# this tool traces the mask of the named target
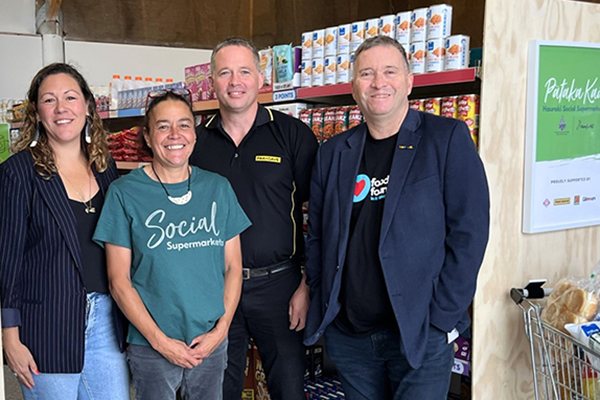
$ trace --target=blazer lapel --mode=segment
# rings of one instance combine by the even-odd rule
[[[83,274],[80,253],[81,253],[79,241],[76,230],[76,220],[68,201],[68,197],[63,184],[58,174],[54,173],[50,179],[45,179],[36,174],[35,184],[54,219],[61,233],[72,256],[76,266],[83,278]]]
[[[420,117],[418,113],[412,110],[409,110],[400,130],[397,141],[390,172],[390,178],[387,191],[382,218],[380,236],[380,245],[388,233],[394,213],[396,209],[407,176],[416,154],[421,136],[418,132],[418,128],[420,124]]]
[[[340,226],[340,230],[343,234],[340,240],[338,259],[342,264],[348,238],[356,179],[364,149],[367,131],[366,124],[362,124],[346,141],[348,148],[340,152],[338,189],[339,193]]]

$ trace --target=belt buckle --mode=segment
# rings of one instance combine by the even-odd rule
[[[248,268],[243,268],[242,270],[243,280],[249,280],[251,276],[250,275],[250,269]]]

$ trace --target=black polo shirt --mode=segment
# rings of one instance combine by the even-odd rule
[[[304,239],[302,233],[302,203],[308,200],[310,177],[318,145],[314,135],[307,125],[295,118],[259,105],[253,126],[238,147],[224,129],[219,113],[196,128],[197,142],[189,163],[206,170],[218,173],[229,180],[242,207],[252,222],[252,226],[241,234],[242,257],[244,267],[257,268],[268,266],[291,258],[304,259]]]

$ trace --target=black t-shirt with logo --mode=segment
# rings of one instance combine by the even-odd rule
[[[368,133],[363,156],[355,183],[353,206],[345,265],[343,271],[340,298],[342,307],[336,322],[341,329],[352,335],[367,335],[395,324],[395,319],[385,282],[378,251],[384,203],[387,191],[391,166],[397,138],[397,134],[385,139],[379,140],[374,139]]]

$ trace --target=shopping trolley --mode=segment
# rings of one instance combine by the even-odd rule
[[[594,350],[569,335],[562,332],[542,321],[541,317],[541,306],[538,301],[530,301],[534,299],[542,299],[550,294],[552,290],[541,288],[546,280],[531,281],[524,289],[514,288],[510,291],[511,298],[522,309],[524,321],[525,333],[530,344],[535,400],[600,400],[600,388],[598,384],[600,357],[598,350]]]

